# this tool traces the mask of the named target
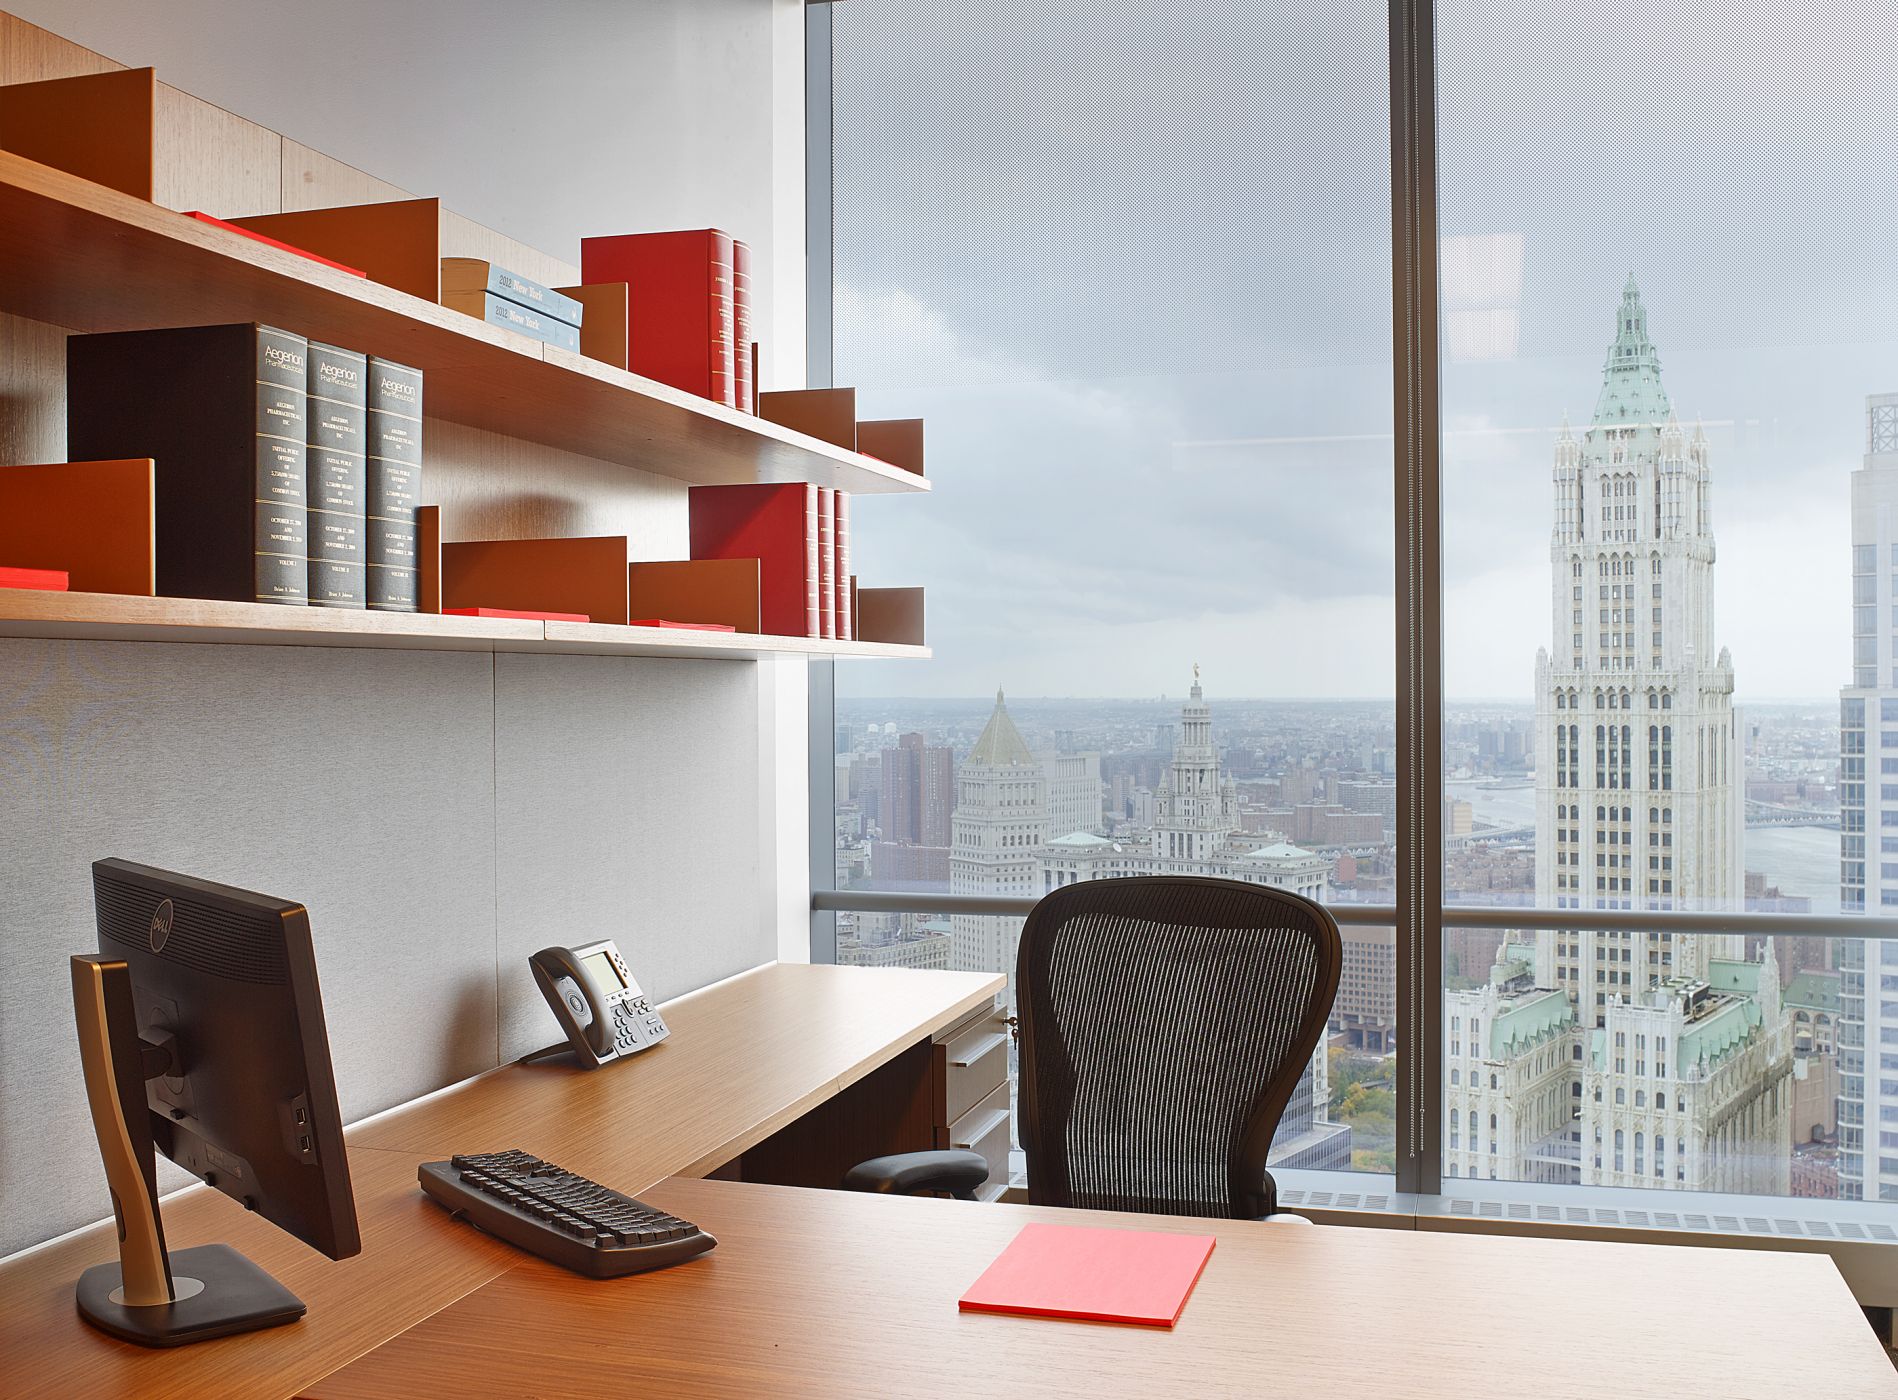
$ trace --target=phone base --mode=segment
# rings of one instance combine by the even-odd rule
[[[169,1253],[175,1297],[170,1304],[131,1307],[113,1299],[123,1283],[119,1262],[96,1265],[82,1273],[76,1288],[77,1309],[84,1320],[114,1337],[146,1347],[171,1347],[294,1322],[306,1314],[305,1304],[269,1274],[229,1246],[214,1243]]]

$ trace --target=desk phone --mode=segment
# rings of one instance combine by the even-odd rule
[[[574,948],[550,947],[533,954],[529,961],[533,974],[583,1067],[592,1068],[643,1049],[665,1038],[670,1033],[658,1011],[653,1008],[634,979],[614,942],[609,939]]]

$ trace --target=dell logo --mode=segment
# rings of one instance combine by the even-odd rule
[[[172,900],[167,897],[158,904],[152,915],[149,930],[150,947],[154,953],[162,951],[172,931],[174,920],[174,908]]]

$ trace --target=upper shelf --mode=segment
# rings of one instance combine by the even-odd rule
[[[769,422],[305,259],[0,150],[0,311],[84,332],[254,320],[400,361],[424,370],[427,412],[434,416],[696,485],[806,481],[860,494],[929,491],[923,477]]]
[[[0,589],[0,636],[55,639],[611,655],[750,660],[776,655],[893,659],[928,658],[927,646],[677,629],[284,606],[257,603],[45,591]]]

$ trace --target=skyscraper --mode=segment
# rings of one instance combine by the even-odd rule
[[[929,746],[920,732],[901,735],[896,748],[883,751],[880,775],[879,827],[885,842],[922,847],[949,847],[954,793],[953,750],[945,746]]]
[[[1704,433],[1684,434],[1668,401],[1638,288],[1631,275],[1623,292],[1593,422],[1578,441],[1565,423],[1555,448],[1552,560],[1552,646],[1537,657],[1537,902],[1560,908],[1738,908],[1744,892],[1741,755],[1732,705],[1734,670],[1727,652],[1715,646],[1710,461]],[[1704,977],[1709,957],[1739,957],[1739,940],[1666,934],[1563,933],[1543,937],[1537,976],[1569,993],[1583,1026],[1601,1026],[1610,996],[1631,994],[1662,973]]]
[[[1048,781],[1042,765],[1030,751],[1008,713],[1003,695],[998,689],[994,711],[964,763],[957,778],[950,859],[951,893],[1026,896],[1042,893],[1037,853],[1048,838]],[[953,920],[953,966],[959,970],[1000,971],[1009,978],[1009,998],[1012,1006],[1016,943],[1023,920],[1015,916],[957,914]]]
[[[1898,754],[1898,584],[1880,585],[1887,574],[1898,579],[1898,394],[1880,394],[1867,399],[1867,451],[1852,480],[1853,671],[1841,698],[1841,911],[1890,915],[1898,906],[1898,833],[1898,796],[1898,758],[1884,756],[1887,735]],[[1886,1135],[1898,1130],[1898,1081],[1867,1072],[1867,1049],[1898,1040],[1898,1003],[1876,995],[1886,976],[1898,974],[1898,943],[1843,939],[1839,941],[1840,991],[1839,1195],[1848,1199],[1898,1200],[1898,1149],[1880,1151]],[[1878,785],[1868,782],[1868,753],[1880,752]],[[1879,830],[1879,851],[1867,854],[1869,832]],[[1874,995],[1867,996],[1868,965]]]
[[[1704,433],[1684,433],[1666,395],[1638,287],[1631,275],[1624,288],[1592,423],[1578,439],[1565,422],[1554,449],[1551,644],[1536,657],[1537,903],[1570,909],[1740,909],[1743,895],[1743,756],[1732,703],[1735,673],[1727,651],[1715,648],[1711,467]],[[1770,943],[1761,962],[1747,961],[1737,936],[1566,930],[1512,936],[1499,950],[1487,987],[1445,993],[1446,1175],[1784,1194],[1790,1187],[1791,1038]]]

